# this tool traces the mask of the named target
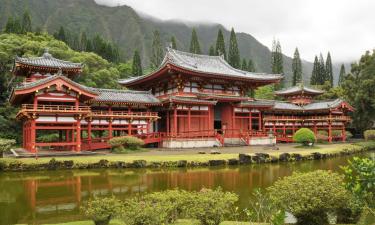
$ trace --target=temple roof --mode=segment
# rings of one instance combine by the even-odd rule
[[[278,91],[275,91],[275,94],[278,95],[290,95],[304,93],[314,95],[318,95],[324,93],[324,91],[307,87],[303,85],[297,85],[299,86],[295,86]]]
[[[200,99],[192,97],[188,97],[174,96],[170,96],[162,100],[162,102],[170,102],[185,103],[202,104],[207,104],[214,105],[218,102],[217,101],[207,100]]]
[[[268,100],[260,100],[248,101],[244,101],[239,104],[240,107],[245,107],[249,106],[256,107],[256,106],[261,107],[266,107],[264,106],[270,107],[272,111],[273,110],[277,111],[284,110],[298,112],[305,112],[319,110],[326,110],[333,109],[340,106],[340,105],[345,102],[341,99],[337,99],[333,100],[321,101],[311,103],[306,105],[298,105],[291,103],[282,101]]]
[[[143,91],[125,90],[111,89],[89,88],[91,90],[99,94],[98,95],[98,96],[91,100],[89,101],[92,102],[103,102],[124,103],[145,104],[151,104],[156,105],[160,104],[160,101],[148,91]]]
[[[20,63],[25,65],[36,66],[46,67],[58,69],[82,69],[83,65],[83,64],[79,63],[75,63],[58,59],[55,58],[46,50],[44,54],[40,57],[29,57],[31,58],[20,57],[16,56],[15,61],[15,63]]]
[[[171,48],[167,48],[166,54],[158,70],[152,74],[136,77],[132,77],[128,79],[120,80],[119,83],[124,85],[132,83],[143,79],[153,75],[167,65],[173,65],[179,68],[189,71],[214,76],[220,79],[224,77],[229,78],[235,78],[251,80],[262,81],[278,81],[284,77],[279,74],[275,74],[257,73],[249,72],[236,69],[231,66],[220,56],[213,56],[194,54],[175,50]]]

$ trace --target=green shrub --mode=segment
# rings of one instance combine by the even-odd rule
[[[294,134],[293,139],[295,142],[300,143],[305,146],[306,146],[311,143],[314,144],[316,139],[314,133],[310,129],[306,128],[301,128]]]
[[[113,148],[121,146],[132,150],[136,150],[140,148],[140,147],[144,145],[144,141],[143,140],[133,136],[124,136],[120,137],[115,137],[108,141],[108,144]]]
[[[199,220],[201,225],[218,225],[225,219],[230,219],[230,216],[233,216],[234,208],[235,203],[238,201],[238,195],[230,192],[224,192],[219,188],[215,190],[203,189],[201,191],[193,193],[186,206],[186,212],[188,217]]]
[[[353,134],[349,131],[345,131],[346,138],[349,139],[353,137]]]
[[[332,130],[331,134],[332,132],[332,137],[338,137],[342,135],[342,130]]]
[[[1,139],[0,137],[0,158],[4,157],[3,156],[3,153],[9,151],[10,151],[11,147],[16,144],[16,141],[12,139]]]
[[[37,139],[38,142],[47,143],[57,142],[59,139],[59,135],[57,133],[53,133],[51,134],[47,134],[39,136]]]
[[[349,198],[350,194],[342,185],[343,181],[342,176],[328,171],[317,170],[317,171],[306,173],[295,173],[292,175],[278,180],[270,187],[268,189],[272,202],[286,211],[291,212],[297,219],[297,225],[317,225],[328,224],[327,212],[334,212],[341,208],[345,207]]]
[[[111,219],[112,219],[119,216],[122,210],[122,203],[113,196],[111,197],[101,198],[95,197],[92,199],[88,201],[86,205],[82,207],[82,209],[85,215],[94,221],[95,225],[108,225]]]
[[[373,140],[375,140],[375,130],[366,130],[364,133],[364,137],[366,141]]]
[[[124,221],[127,225],[157,225],[166,224],[168,215],[168,210],[165,205],[159,202],[151,202],[147,201],[142,198],[134,197],[136,198],[127,199],[124,204],[124,208],[122,216]]]

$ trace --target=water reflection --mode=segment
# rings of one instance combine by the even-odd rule
[[[288,164],[268,164],[236,167],[212,168],[180,169],[136,170],[94,170],[27,172],[23,173],[6,173],[0,174],[0,224],[26,223],[30,224],[53,223],[77,220],[82,218],[79,209],[83,202],[93,195],[105,196],[112,194],[122,199],[141,193],[180,188],[187,190],[198,190],[203,187],[212,188],[220,186],[225,190],[233,191],[240,195],[239,207],[243,208],[247,207],[252,189],[259,187],[267,187],[280,177],[289,175],[294,171],[309,171],[319,169],[324,169],[336,171],[340,171],[339,166],[346,164],[349,156],[320,161],[310,161]]]

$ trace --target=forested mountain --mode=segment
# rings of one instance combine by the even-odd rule
[[[34,28],[38,27],[51,33],[58,31],[61,26],[70,32],[74,32],[78,33],[85,31],[89,37],[99,34],[106,39],[115,43],[119,46],[121,53],[126,59],[131,59],[135,50],[139,51],[144,65],[148,66],[150,61],[152,37],[154,30],[159,30],[162,43],[166,46],[170,40],[171,36],[175,36],[178,49],[187,51],[189,47],[192,29],[193,26],[181,22],[173,21],[164,21],[153,19],[150,17],[141,16],[131,8],[127,6],[110,7],[99,5],[93,0],[0,0],[0,28],[4,27],[9,16],[21,16],[24,10],[28,10],[32,18],[32,25]],[[249,34],[243,33],[237,33],[238,44],[241,58],[252,59],[258,72],[271,72],[271,51]],[[194,24],[197,32],[203,53],[207,54],[211,45],[215,43],[217,35],[218,29],[222,28],[227,48],[228,48],[230,31],[226,29],[220,24]],[[287,76],[287,84],[290,85],[292,70],[292,59],[289,57],[284,57],[284,71]],[[312,63],[306,61],[302,61],[303,67],[304,80],[308,82],[312,69]]]

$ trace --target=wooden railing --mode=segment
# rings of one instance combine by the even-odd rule
[[[133,118],[149,118],[151,117],[158,118],[158,113],[156,112],[136,112],[118,111],[111,111],[113,112],[105,111],[92,111],[91,114],[92,117],[114,117]]]
[[[88,106],[80,106],[62,105],[39,105],[35,106],[32,104],[23,104],[21,108],[21,110],[25,111],[29,111],[36,112],[34,111],[41,112],[67,112],[86,111],[90,111],[90,107]]]

